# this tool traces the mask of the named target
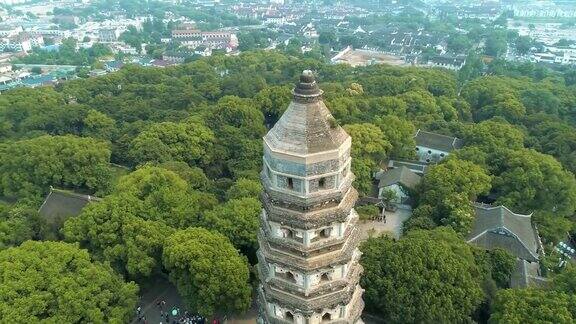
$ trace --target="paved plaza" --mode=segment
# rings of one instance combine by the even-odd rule
[[[394,212],[384,211],[384,217],[382,220],[366,221],[361,221],[357,224],[361,232],[361,238],[366,239],[371,236],[377,236],[382,234],[389,235],[397,240],[402,235],[403,223],[412,215],[412,211],[408,209],[399,208]]]
[[[187,310],[184,303],[175,286],[171,284],[168,280],[162,277],[158,277],[151,283],[142,285],[141,290],[142,295],[138,307],[140,305],[143,318],[139,320],[137,315],[137,311],[134,309],[134,318],[132,324],[144,323],[144,317],[147,324],[167,324],[177,323],[180,318]],[[251,309],[245,314],[235,316],[231,318],[221,321],[221,323],[234,324],[249,324],[256,323],[257,310],[255,305],[252,305]],[[179,315],[176,317],[169,315],[169,322],[166,321],[166,317],[161,315],[161,311],[164,313],[172,311],[174,308],[179,309]],[[186,323],[204,323],[211,324],[211,319],[204,320],[197,319],[196,321],[190,321]],[[164,302],[161,310],[157,304]]]

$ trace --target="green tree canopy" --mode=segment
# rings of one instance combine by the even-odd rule
[[[189,165],[200,165],[207,164],[212,160],[211,148],[215,139],[211,130],[199,122],[188,121],[183,123],[165,122],[153,125],[149,128],[138,135],[132,142],[130,146],[130,154],[133,158],[135,164],[141,164],[147,162],[186,161]]]
[[[69,323],[91,322],[96,323],[123,323],[129,321],[132,316],[137,300],[138,286],[132,282],[126,283],[106,264],[91,261],[88,251],[79,249],[77,245],[58,242],[43,242],[27,241],[20,246],[0,251],[0,318],[16,323],[36,323],[40,322]]]
[[[100,193],[104,192],[108,188],[110,180],[110,172],[109,163],[111,151],[106,143],[90,138],[79,138],[71,135],[63,136],[50,136],[46,135],[27,140],[23,140],[0,145],[0,193],[7,196],[24,197],[36,197],[48,191],[51,186],[71,188],[81,188]]]
[[[576,266],[572,265],[573,264],[568,264],[566,268],[559,274],[554,277],[552,283],[552,288],[557,291],[572,295],[572,296],[576,295]]]
[[[89,204],[78,217],[68,219],[64,225],[63,234],[67,240],[79,242],[100,259],[108,261],[118,270],[133,276],[148,276],[161,268],[160,258],[165,240],[175,229],[199,225],[201,213],[213,207],[216,203],[216,198],[211,195],[190,190],[187,183],[172,172],[162,168],[147,166],[121,178],[115,191],[101,201]]]
[[[226,194],[227,199],[253,198],[259,198],[260,195],[263,189],[260,181],[242,178],[236,181],[228,190]]]
[[[249,197],[247,198],[232,199],[223,204],[217,206],[204,214],[204,221],[207,228],[216,230],[227,237],[236,247],[249,256],[254,256],[258,246],[257,237],[258,229],[260,224],[259,217],[262,207],[258,199]]]
[[[522,131],[510,124],[504,120],[490,119],[471,126],[465,135],[464,139],[469,146],[480,146],[484,152],[492,152],[503,148],[516,149],[520,149],[524,147],[524,135]]]
[[[458,233],[467,234],[471,228],[474,217],[474,211],[471,205],[471,201],[474,201],[478,195],[488,193],[490,186],[491,178],[483,168],[469,161],[461,160],[454,156],[450,156],[438,165],[432,166],[422,179],[419,189],[419,197],[418,201],[420,206],[430,206],[430,215],[426,216],[433,219],[438,225],[448,225],[454,228]]]
[[[415,148],[416,146],[414,138],[416,131],[415,127],[411,122],[392,115],[388,115],[376,119],[375,123],[381,130],[385,138],[389,141],[392,146],[390,153],[390,156],[396,158],[415,158]]]
[[[353,138],[352,147],[352,154],[355,160],[352,166],[356,177],[355,186],[362,194],[367,194],[371,191],[372,177],[372,172],[377,170],[379,164],[386,156],[393,146],[385,138],[383,132],[375,125],[367,123],[361,124],[351,124],[344,127],[345,131]]]
[[[39,216],[37,210],[25,204],[9,205],[0,203],[0,250],[4,249],[11,246],[16,246],[27,240],[37,238],[42,229],[43,222]]]
[[[512,324],[531,323],[553,323],[564,324],[573,323],[576,319],[576,296],[553,291],[533,289],[506,289],[498,292],[496,299],[493,304],[493,308],[489,323],[508,323]]]
[[[163,262],[170,275],[170,279],[176,286],[178,290],[191,310],[207,317],[217,314],[225,314],[245,311],[249,308],[251,297],[251,289],[249,283],[249,269],[246,261],[234,248],[227,238],[220,234],[211,232],[201,228],[190,228],[178,231],[168,238],[163,254]]]
[[[494,175],[493,190],[498,197],[497,202],[506,206],[517,212],[528,213],[538,210],[553,212],[561,216],[571,216],[576,208],[576,181],[573,174],[563,169],[562,165],[552,157],[529,149],[515,150],[506,150],[495,152],[488,166]]]
[[[360,283],[366,290],[364,296],[367,309],[383,317],[387,323],[453,323],[470,321],[470,316],[483,299],[483,295],[478,278],[480,274],[469,245],[448,228],[439,228],[431,231],[413,230],[396,242],[385,237],[371,238],[360,247],[363,253],[361,261],[365,271]]]

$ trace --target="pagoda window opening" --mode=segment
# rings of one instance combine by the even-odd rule
[[[294,183],[293,178],[288,177],[287,180],[287,188],[291,190],[294,190]]]
[[[327,322],[332,320],[332,318],[331,314],[327,312],[328,313],[325,313],[322,317],[322,322]]]
[[[284,231],[284,236],[287,238],[293,239],[294,237],[294,232],[290,229],[286,229],[282,230]]]
[[[320,178],[318,183],[319,189],[326,189],[326,178]]]
[[[294,322],[294,316],[291,312],[287,311],[285,314],[285,320],[289,321],[290,322]]]
[[[322,282],[326,282],[330,281],[330,277],[329,279],[328,273],[323,273],[320,278],[321,283]]]
[[[296,279],[293,273],[289,271],[288,270],[285,274],[286,280],[287,280],[293,283],[296,283]]]
[[[322,230],[321,230],[319,234],[320,237],[323,238],[329,238],[331,233],[331,228],[326,228]]]

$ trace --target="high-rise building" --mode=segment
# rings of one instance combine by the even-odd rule
[[[304,71],[293,92],[293,100],[281,118],[264,138],[264,152],[262,178],[264,190],[262,197],[264,207],[261,216],[261,228],[258,236],[260,247],[258,254],[261,285],[259,289],[259,322],[264,323],[293,323],[304,324],[327,323],[363,323],[360,318],[364,305],[359,280],[362,270],[359,260],[361,254],[358,248],[359,232],[356,226],[358,216],[353,208],[358,195],[352,184],[354,176],[351,170],[351,138],[336,122],[322,100],[322,94],[311,71]]]

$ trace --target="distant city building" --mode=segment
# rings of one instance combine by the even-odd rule
[[[172,40],[181,44],[191,49],[196,49],[197,47],[204,46],[210,49],[219,49],[229,51],[235,50],[239,44],[236,34],[225,31],[204,32],[187,26],[186,28],[176,29],[172,31]]]
[[[320,36],[319,35],[316,29],[312,23],[308,23],[308,24],[302,27],[300,31],[300,34],[306,38],[312,39],[313,38],[317,38]]]
[[[171,64],[177,64],[184,63],[186,59],[193,57],[196,54],[192,51],[168,51],[163,54],[163,55],[162,59],[167,62]]]
[[[7,73],[11,71],[12,71],[12,64],[2,63],[0,63],[0,74]]]
[[[54,21],[55,21],[58,23],[64,23],[77,25],[81,22],[80,21],[79,17],[72,15],[57,15],[54,17]]]
[[[19,52],[21,51],[25,52],[29,52],[33,47],[40,47],[44,45],[44,40],[42,36],[38,34],[34,33],[20,32],[19,34],[8,37],[0,38],[0,51],[12,51]]]
[[[28,3],[33,1],[31,0],[0,0],[0,4],[12,5],[23,4]]]
[[[442,56],[438,55],[430,58],[425,66],[432,67],[438,67],[456,71],[460,70],[466,63],[466,56]]]
[[[103,29],[98,30],[98,38],[100,42],[113,42],[117,41],[121,34],[120,30],[116,28],[107,28]]]
[[[419,161],[428,163],[437,162],[443,159],[455,150],[463,147],[463,141],[455,137],[447,136],[430,132],[427,132],[419,129],[414,137],[416,144],[416,151]]]
[[[550,2],[541,3],[521,4],[513,6],[514,17],[529,18],[576,18],[576,6],[572,5],[556,5]]]

